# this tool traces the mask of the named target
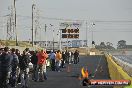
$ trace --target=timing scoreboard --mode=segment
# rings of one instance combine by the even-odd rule
[[[72,29],[68,29],[64,28],[66,29],[62,29],[62,38],[75,38],[73,39],[78,38],[79,38],[79,29],[78,28]]]
[[[61,27],[64,27],[61,29],[62,33],[62,38],[76,39],[79,39],[79,28],[81,25],[81,23],[77,22],[63,22],[65,23],[61,23]]]

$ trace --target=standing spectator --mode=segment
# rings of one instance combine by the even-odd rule
[[[21,55],[19,50],[17,48],[16,50],[16,54],[18,57],[19,62],[17,72],[18,77],[17,82],[17,83],[21,83],[21,80],[20,69],[21,62],[20,61],[22,57],[22,55]]]
[[[22,88],[28,88],[29,74],[29,69],[30,57],[29,50],[27,47],[23,52],[22,58],[21,58],[20,62],[19,66],[20,64],[20,70],[21,78],[21,82]]]
[[[69,63],[69,53],[66,49],[65,56],[66,54],[66,63],[70,64]]]
[[[46,50],[41,50],[37,55],[38,59],[37,68],[37,73],[40,69],[40,78],[38,73],[37,75],[37,79],[39,79],[39,81],[44,81],[44,79],[47,80],[46,71],[46,60],[48,57],[48,53],[47,55]]]
[[[16,52],[15,48],[12,48],[11,50],[11,54],[13,57],[12,65],[12,69],[10,81],[11,87],[15,87],[16,86],[17,78],[17,68],[19,63],[18,56],[15,54]]]
[[[72,62],[72,56],[71,58],[72,54],[70,50],[69,55],[69,64],[73,63]]]
[[[72,50],[71,55],[72,63],[74,63],[74,54]]]
[[[78,53],[77,49],[74,53],[74,64],[77,64],[78,62]]]
[[[49,56],[51,64],[51,70],[54,71],[55,71],[55,58],[56,56],[54,52],[52,50]]]
[[[33,70],[32,79],[35,81],[37,81],[37,76],[36,78],[37,70],[37,61],[38,63],[37,51],[35,52],[34,50],[31,57],[31,62],[33,65]]]
[[[9,55],[9,49],[10,48],[6,47],[5,46],[4,51],[1,55],[0,58],[0,74],[1,72],[0,77],[0,88],[8,88],[9,87],[8,82],[9,84],[10,74],[12,69],[12,65],[13,57],[10,53]]]
[[[59,73],[60,72],[61,60],[62,56],[60,50],[58,50],[56,54],[56,69]]]
[[[66,60],[66,56],[65,52],[62,52],[62,62],[61,67],[64,68],[64,64]]]
[[[79,51],[77,49],[77,62],[79,62]]]
[[[0,48],[0,54],[1,56],[4,51],[4,48]]]

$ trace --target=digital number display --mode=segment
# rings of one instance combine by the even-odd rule
[[[78,28],[74,30],[75,33],[79,33],[79,29]]]
[[[62,38],[67,38],[67,34],[62,34]]]
[[[78,28],[76,29],[62,29],[62,33],[79,33],[79,29]]]
[[[62,29],[62,33],[66,33],[68,31],[66,29]]]
[[[62,38],[79,38],[79,34],[62,34]]]

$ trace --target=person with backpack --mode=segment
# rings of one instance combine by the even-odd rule
[[[9,55],[9,49],[10,48],[6,47],[5,46],[4,51],[0,56],[0,88],[9,88],[9,86],[8,83],[9,85],[10,74],[12,71],[12,65],[13,57],[10,53]]]
[[[37,73],[37,80],[42,81],[43,83],[44,79],[47,80],[46,71],[46,60],[48,57],[48,53],[47,55],[46,50],[41,50],[37,55],[38,59],[37,68],[38,75]],[[40,71],[40,77],[39,74],[39,69]]]
[[[23,52],[23,54],[21,58],[20,62],[19,66],[20,64],[20,68],[21,80],[21,88],[28,88],[29,74],[29,69],[30,57],[29,50],[27,47]]]

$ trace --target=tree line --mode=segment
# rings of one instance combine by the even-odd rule
[[[95,48],[98,49],[111,49],[112,50],[117,48],[118,49],[130,49],[131,48],[132,50],[132,45],[127,45],[125,40],[119,40],[117,43],[117,47],[114,47],[112,43],[110,42],[108,42],[104,43],[106,42],[102,42],[98,45],[95,45]]]

